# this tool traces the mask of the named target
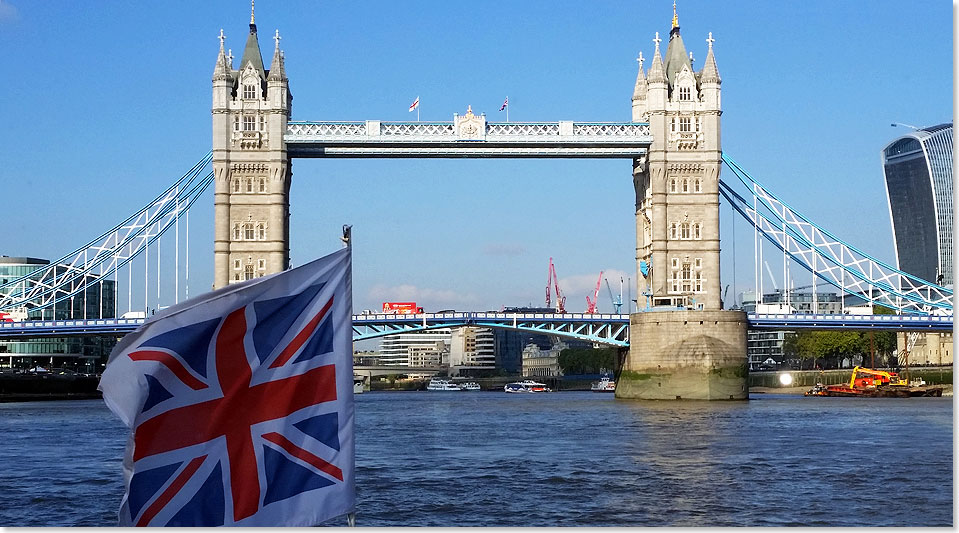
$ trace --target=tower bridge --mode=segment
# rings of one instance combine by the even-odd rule
[[[237,66],[225,52],[223,31],[212,77],[212,151],[157,199],[127,220],[38,273],[0,283],[0,309],[54,310],[125,266],[142,253],[149,273],[150,247],[165,233],[178,230],[181,218],[210,184],[214,185],[214,288],[286,270],[290,265],[290,188],[295,158],[619,158],[629,161],[635,202],[636,266],[639,293],[658,311],[596,317],[558,316],[520,317],[478,312],[404,318],[354,316],[354,338],[369,338],[396,332],[465,325],[513,328],[583,338],[630,349],[616,393],[624,398],[746,399],[746,328],[876,327],[906,330],[941,329],[952,322],[952,291],[885,265],[848,245],[789,208],[721,151],[721,81],[710,32],[702,68],[695,72],[684,44],[675,8],[665,54],[657,31],[649,67],[640,52],[629,122],[578,122],[494,123],[468,109],[447,122],[329,121],[291,120],[292,95],[278,30],[268,70],[264,62],[252,13],[244,52]],[[720,196],[754,227],[761,258],[760,235],[823,283],[900,313],[895,318],[835,316],[755,315],[721,309],[719,210]],[[0,324],[0,336],[125,332],[145,319],[85,318]],[[750,192],[743,196],[719,176],[724,163]],[[159,300],[159,249],[155,272]]]

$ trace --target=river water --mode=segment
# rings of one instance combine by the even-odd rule
[[[496,392],[376,392],[357,395],[357,526],[953,526],[953,410],[951,398],[869,399],[753,394],[749,402],[638,402],[613,399],[612,395],[578,392],[525,395]],[[0,404],[0,526],[114,526],[122,492],[121,459],[127,431],[99,400]],[[344,519],[327,525],[345,525]]]

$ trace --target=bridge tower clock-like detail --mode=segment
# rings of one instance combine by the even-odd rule
[[[658,31],[655,40],[655,49],[648,75],[643,71],[644,57],[639,56],[639,71],[632,99],[632,121],[649,122],[654,141],[645,159],[634,160],[634,182],[636,202],[638,285],[649,299],[640,294],[641,304],[680,306],[708,310],[720,309],[719,177],[721,161],[720,130],[720,77],[713,53],[711,32],[707,41],[709,46],[703,68],[698,73],[693,70],[692,54],[686,52],[675,11],[665,59],[661,56]]]
[[[231,283],[285,270],[289,267],[289,193],[292,173],[284,139],[292,103],[278,31],[274,34],[275,48],[269,70],[264,69],[254,16],[251,12],[250,30],[238,69],[234,70],[232,52],[227,54],[224,49],[224,34],[220,32],[220,46],[212,80],[213,164],[215,177],[214,288],[221,288]]]

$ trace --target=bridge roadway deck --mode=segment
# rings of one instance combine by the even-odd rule
[[[284,138],[290,157],[402,158],[406,157],[427,158],[635,158],[645,155],[653,140],[648,123],[588,123],[568,121],[533,123],[486,123],[485,118],[464,122],[465,117],[454,117],[454,122],[387,122],[375,121],[351,122],[289,122]]]
[[[519,329],[547,334],[578,338],[620,346],[628,345],[629,314],[619,314],[459,312],[444,313],[396,314],[375,314],[353,315],[354,340],[380,337],[398,333],[467,326]],[[747,315],[750,329],[773,330],[830,329],[921,331],[952,332],[953,316],[814,314],[751,314]],[[115,319],[63,320],[34,320],[0,323],[0,340],[12,340],[28,338],[82,336],[86,335],[123,336],[141,326],[146,319]]]

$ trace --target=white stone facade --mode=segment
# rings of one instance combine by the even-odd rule
[[[674,17],[665,62],[660,54],[658,33],[654,40],[656,48],[648,74],[644,71],[642,54],[632,101],[632,121],[648,122],[654,140],[647,157],[634,160],[634,186],[636,194],[637,268],[641,292],[648,292],[653,305],[684,305],[704,309],[720,309],[719,251],[719,179],[721,160],[720,131],[720,78],[713,53],[711,33],[707,40],[709,47],[703,69],[695,73],[679,33],[678,20]],[[650,268],[644,277],[641,265],[644,261]]]
[[[215,176],[214,287],[219,288],[231,283],[285,270],[289,265],[289,196],[291,169],[283,138],[290,115],[291,96],[285,72],[283,55],[279,47],[279,34],[275,34],[276,46],[270,70],[264,70],[255,27],[251,19],[250,32],[238,71],[233,69],[232,56],[224,52],[222,30],[220,49],[213,77],[213,165]]]

